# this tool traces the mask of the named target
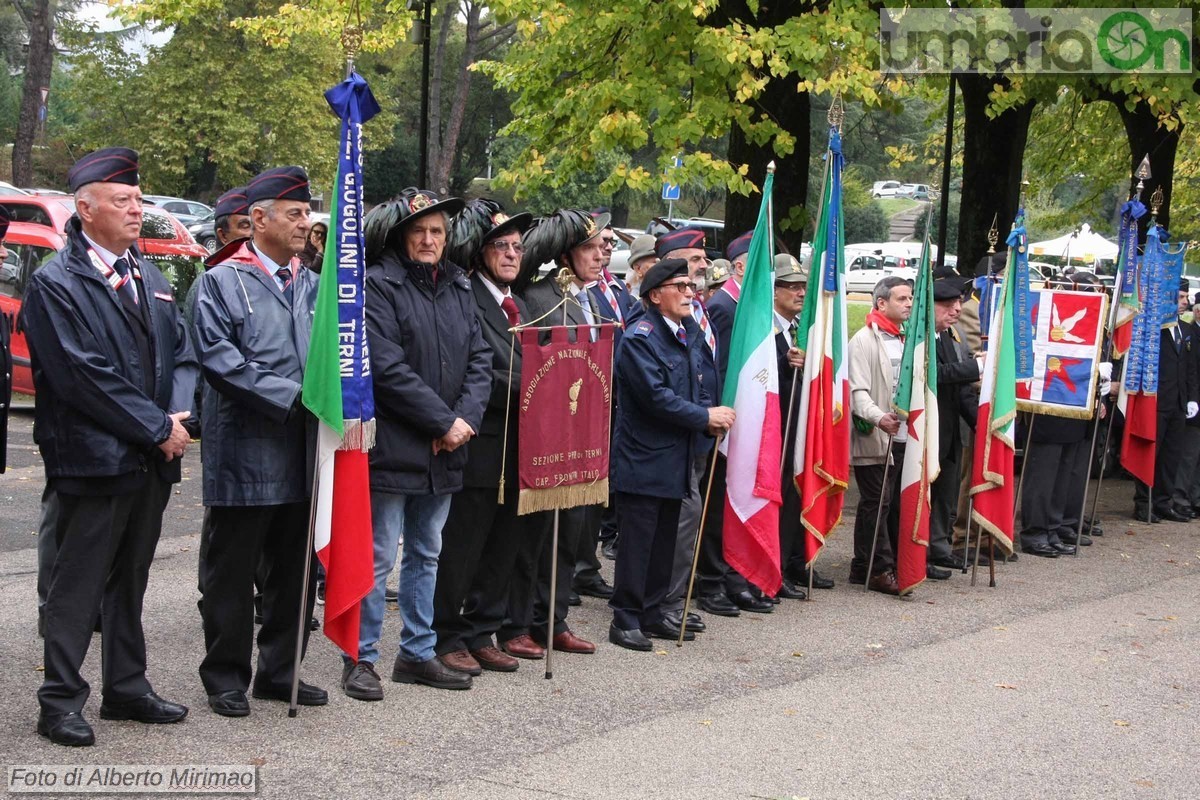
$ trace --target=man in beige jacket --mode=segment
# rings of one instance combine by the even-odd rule
[[[901,419],[893,410],[892,404],[904,343],[901,327],[911,314],[913,298],[911,286],[901,278],[887,277],[877,283],[872,293],[873,309],[867,316],[866,325],[853,336],[848,345],[848,367],[854,423],[851,445],[851,461],[860,493],[854,529],[854,550],[849,579],[852,584],[865,584],[872,590],[895,595],[899,592],[895,570],[895,549],[898,536],[898,508],[892,509],[891,499],[898,495],[900,472],[907,435]],[[874,559],[868,576],[872,539],[876,539]],[[879,537],[875,536],[876,519],[881,519]]]

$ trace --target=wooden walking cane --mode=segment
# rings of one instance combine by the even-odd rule
[[[889,433],[887,444],[885,466],[873,535],[866,577],[864,584],[864,592],[868,591],[872,575],[873,565],[880,524],[882,516],[883,506],[882,498],[888,487],[888,474],[890,470],[892,458],[892,446],[894,435]],[[810,566],[810,584],[812,572]]]
[[[706,522],[716,465],[720,446],[725,434],[723,432],[718,434],[715,441],[706,489],[702,506],[702,512],[696,537],[691,570],[689,577],[683,610],[681,615],[680,634],[676,647],[682,647],[686,633],[687,614],[692,596],[695,578],[697,571],[703,532]]]

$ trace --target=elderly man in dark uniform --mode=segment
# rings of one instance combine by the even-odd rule
[[[306,545],[311,466],[301,394],[307,334],[297,325],[297,299],[292,285],[309,226],[309,183],[303,168],[294,166],[269,169],[255,177],[245,189],[253,226],[252,238],[233,241],[209,259],[213,264],[201,278],[193,317],[197,348],[206,381],[203,414],[204,501],[210,517],[202,535],[200,559],[201,611],[207,651],[199,670],[213,712],[229,717],[248,716],[253,636],[253,585],[256,568],[262,561],[263,623],[257,638],[259,658],[251,694],[256,698],[288,701],[295,669],[295,647],[306,559],[313,558]],[[297,701],[304,706],[327,703],[326,691],[301,681]],[[313,594],[310,579],[305,620],[312,614]]]
[[[465,204],[457,198],[441,200],[429,190],[410,188],[372,210],[364,221],[367,255],[366,305],[377,416],[377,444],[370,454],[375,584],[362,607],[358,653],[344,655],[343,690],[360,701],[382,699],[382,686],[373,666],[378,659],[385,609],[385,588],[402,540],[398,603],[403,628],[391,675],[392,681],[448,689],[470,689],[471,676],[447,666],[436,657],[437,634],[434,629],[435,587],[445,525],[453,495],[462,489],[468,441],[479,433],[491,386],[492,353],[481,333],[474,292],[463,270],[445,256],[450,218]]]
[[[504,622],[514,566],[526,540],[539,538],[546,523],[546,514],[517,516],[519,488],[517,477],[518,398],[521,382],[521,343],[510,329],[532,319],[527,306],[510,288],[519,273],[524,247],[520,238],[533,219],[526,213],[508,216],[496,202],[480,199],[471,201],[453,221],[448,249],[452,260],[470,267],[470,284],[484,340],[491,348],[493,381],[478,436],[469,445],[462,490],[453,496],[445,528],[434,596],[434,629],[437,634],[436,652],[446,666],[474,676],[486,670],[509,672],[517,670],[519,660],[497,648],[493,638]]]
[[[663,259],[646,273],[641,294],[646,314],[631,328],[617,358],[615,382],[619,396],[613,456],[613,471],[622,541],[617,557],[609,641],[630,650],[651,651],[650,637],[677,639],[681,628],[665,618],[661,606],[671,579],[682,498],[694,490],[690,472],[701,436],[727,431],[734,419],[733,409],[716,405],[715,386],[704,382],[700,362],[700,328],[691,317],[695,289],[686,259]],[[694,632],[683,631],[684,639],[694,638]]]
[[[58,507],[55,530],[57,548],[45,610],[45,680],[38,694],[41,711],[36,731],[59,745],[91,746],[95,733],[81,714],[90,688],[80,673],[98,613],[103,615],[103,697],[100,718],[162,724],[183,720],[189,709],[158,697],[146,677],[146,649],[141,620],[143,596],[172,483],[180,481],[180,459],[190,438],[181,422],[189,417],[197,374],[195,358],[169,282],[135,247],[143,219],[136,152],[124,148],[107,148],[82,157],[69,172],[68,183],[75,194],[76,214],[66,225],[66,247],[34,274],[23,301],[22,322],[30,349],[36,397],[34,433]]]
[[[232,241],[249,238],[253,232],[245,186],[237,186],[219,196],[214,206],[214,232],[217,242],[217,250],[205,260],[205,268],[219,262],[214,260],[214,256]],[[196,296],[200,285],[198,275],[189,290],[184,305],[183,312],[190,328],[192,323]]]

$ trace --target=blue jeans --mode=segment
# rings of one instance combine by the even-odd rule
[[[399,583],[399,611],[403,627],[399,650],[400,657],[407,661],[418,662],[433,659],[436,636],[432,628],[434,591],[444,523],[448,516],[451,496],[403,495],[371,491],[373,527],[375,584],[361,607],[360,632],[358,660],[373,663],[377,661],[386,605],[385,596],[386,581],[394,566],[401,537],[403,542]]]

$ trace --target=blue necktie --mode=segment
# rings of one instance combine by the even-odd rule
[[[683,327],[678,327],[675,333],[677,339],[685,348],[687,345],[687,336],[685,331]]]

